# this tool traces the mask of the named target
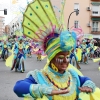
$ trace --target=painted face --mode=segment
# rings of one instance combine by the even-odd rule
[[[22,39],[18,42],[22,43],[24,41]]]
[[[6,41],[3,43],[6,44]]]
[[[58,68],[58,72],[63,73],[64,73],[64,72],[68,66],[69,62],[69,57],[70,55],[69,54],[71,53],[67,52],[61,52],[57,54],[51,62],[52,63]]]

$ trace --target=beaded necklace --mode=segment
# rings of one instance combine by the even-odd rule
[[[57,84],[56,85],[54,81],[50,79],[49,75],[45,73],[46,76],[53,85],[59,89],[62,90],[68,89],[68,88],[70,85],[70,81],[71,81],[69,76],[68,78],[68,83],[65,83],[68,85],[64,88],[60,88]]]

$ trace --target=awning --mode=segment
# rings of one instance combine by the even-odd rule
[[[92,18],[92,21],[100,21],[100,18]]]
[[[100,5],[100,2],[93,2],[90,4],[98,6]]]

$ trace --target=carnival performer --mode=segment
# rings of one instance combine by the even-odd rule
[[[25,45],[26,43],[27,55],[28,57],[32,57],[31,50],[32,52],[32,47],[30,42],[26,41]]]
[[[16,93],[18,97],[27,97],[24,99],[29,100],[75,100],[79,99],[84,100],[89,100],[87,99],[83,99],[84,96],[80,97],[79,98],[79,94],[80,92],[84,92],[88,93],[89,96],[91,96],[90,93],[94,93],[96,88],[95,83],[91,81],[88,77],[86,77],[79,75],[77,69],[76,71],[74,70],[75,68],[70,65],[69,62],[69,58],[71,50],[76,47],[76,36],[75,32],[71,32],[67,31],[59,25],[53,10],[52,7],[50,0],[46,0],[44,3],[42,0],[37,0],[29,4],[29,11],[27,7],[27,9],[25,12],[25,17],[23,21],[24,34],[27,36],[28,36],[34,40],[34,41],[39,42],[41,47],[47,55],[48,59],[49,60],[44,69],[40,70],[38,70],[30,71],[27,75],[25,79],[17,81],[13,89],[15,93]],[[41,30],[41,25],[44,30]],[[35,13],[31,12],[33,9]],[[27,17],[26,16],[30,17],[27,19],[26,20]],[[31,11],[31,9],[30,7],[33,7]],[[42,12],[42,17],[41,15]],[[36,20],[37,17],[37,22]],[[30,21],[28,20],[31,19]],[[34,29],[33,27],[34,24]],[[74,69],[69,69],[72,68]],[[33,33],[32,31],[33,29]]]
[[[79,64],[82,60],[82,50],[81,45],[80,45],[76,47],[76,54],[78,62]]]
[[[71,64],[78,69],[81,69],[78,63],[78,59],[76,55],[76,48],[72,50],[71,49],[70,58],[70,64]]]
[[[41,61],[42,50],[39,48],[40,49],[36,52],[37,56],[37,61]]]
[[[48,68],[46,68],[42,70],[41,71],[37,70],[32,71],[27,74],[27,78],[23,80],[18,81],[15,86],[14,88],[14,92],[20,97],[28,96],[29,95],[33,98],[34,98],[33,100],[37,98],[42,98],[44,94],[46,97],[47,95],[48,100],[67,100],[75,100],[79,94],[79,91],[86,92],[94,92],[95,90],[95,84],[87,77],[80,76],[73,70],[66,70],[69,65],[69,56],[70,52],[75,45],[75,38],[71,36],[71,34],[67,31],[65,31],[61,33],[60,37],[56,37],[51,43],[47,45],[46,50],[46,52],[48,56],[49,61],[50,61],[47,67]],[[65,45],[69,43],[70,42],[71,42],[71,45]],[[56,35],[58,34],[56,33],[52,33]],[[70,41],[71,39],[73,41]],[[55,46],[56,44],[56,48]]]
[[[3,45],[2,40],[0,40],[0,60],[2,57]]]
[[[97,47],[95,51],[94,52],[95,57],[100,57],[100,47]]]
[[[92,59],[94,58],[94,39],[91,39],[89,45],[88,43],[88,47],[90,50],[89,56],[91,60]]]
[[[82,63],[88,64],[88,60],[87,47],[86,40],[84,38],[81,45],[82,51]]]
[[[13,46],[12,42],[12,38],[11,37],[8,41],[8,49],[11,50]]]
[[[20,37],[18,38],[19,42],[16,42],[14,46],[14,52],[13,50],[14,54],[14,59],[13,64],[11,69],[12,71],[15,67],[15,71],[19,71],[24,72],[25,70],[24,60],[26,57],[26,52],[27,54],[24,43],[23,42],[23,37]]]
[[[4,41],[3,46],[2,56],[3,60],[6,60],[8,57],[8,52],[9,54],[8,47],[8,42],[6,41]]]
[[[8,41],[8,55],[10,55],[12,50],[13,46],[11,42],[12,41]]]

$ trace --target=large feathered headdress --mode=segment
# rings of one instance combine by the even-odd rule
[[[51,60],[58,52],[63,51],[68,51],[72,49],[74,46],[75,48],[76,43],[75,42],[76,36],[74,32],[72,33],[68,32],[70,31],[65,31],[63,23],[63,13],[64,5],[66,0],[63,1],[62,6],[61,15],[59,19],[60,20],[58,20],[53,8],[52,4],[51,4],[50,0],[45,0],[45,3],[44,0],[36,0],[31,3],[29,4],[28,5],[25,12],[24,11],[23,20],[22,27],[23,25],[23,31],[25,35],[31,38],[35,41],[40,43],[43,49],[46,53],[48,56],[49,60]]]

